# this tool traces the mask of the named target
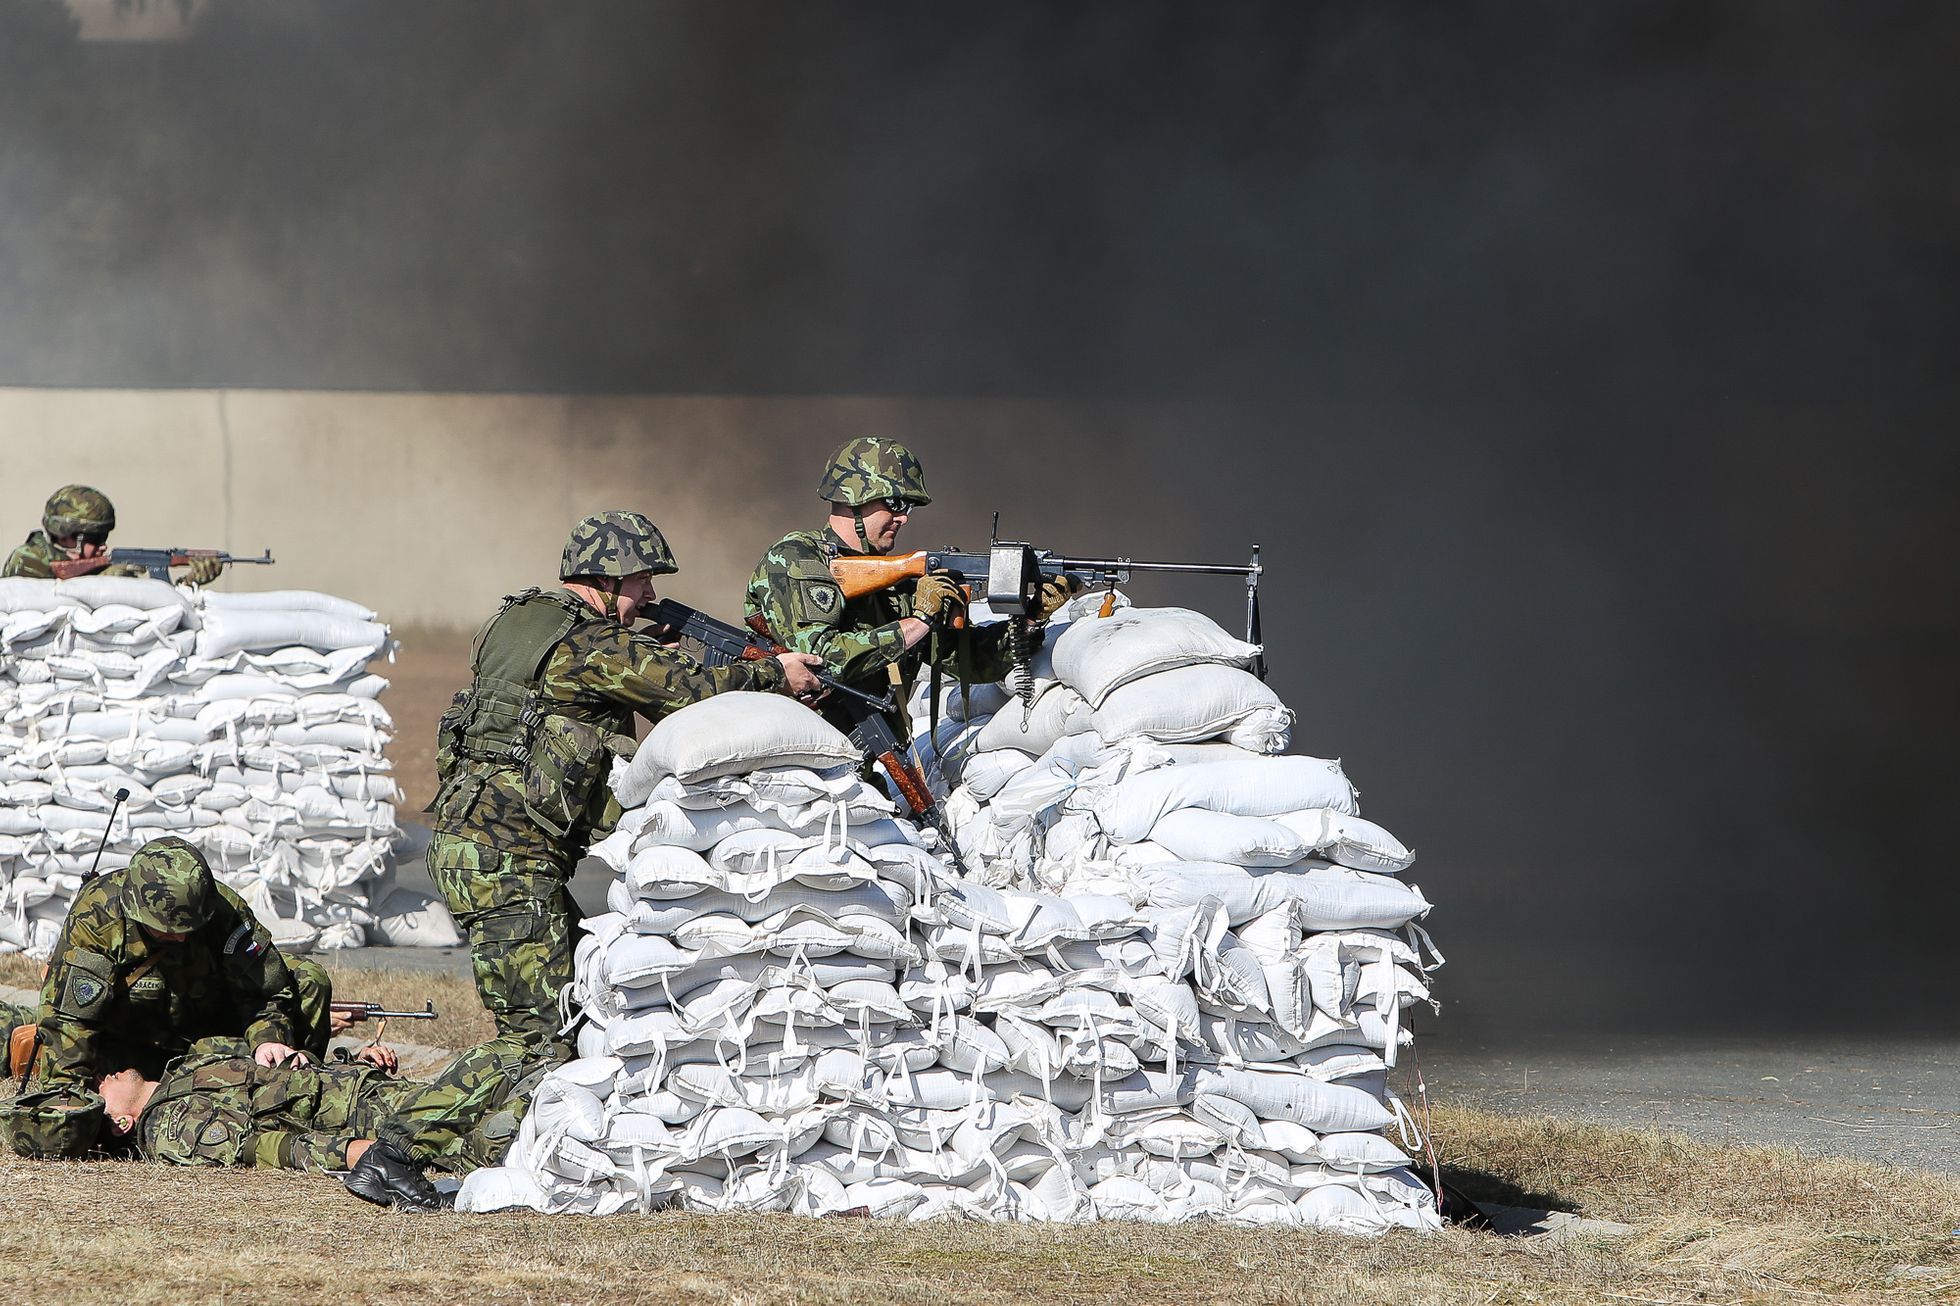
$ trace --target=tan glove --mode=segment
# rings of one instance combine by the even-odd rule
[[[1034,616],[1037,621],[1047,621],[1072,598],[1083,590],[1084,586],[1076,577],[1066,574],[1044,581],[1037,594]]]
[[[224,564],[220,559],[208,557],[201,557],[190,560],[185,580],[192,585],[199,586],[207,585],[218,579],[222,572]]]
[[[958,584],[949,576],[942,574],[929,574],[920,578],[915,584],[912,615],[936,623],[941,623],[965,607],[966,599]]]

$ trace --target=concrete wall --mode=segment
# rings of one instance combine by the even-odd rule
[[[113,391],[0,389],[0,441],[6,473],[0,492],[0,538],[14,543],[36,527],[46,494],[69,481],[92,484],[112,497],[120,517],[114,543],[221,547],[251,555],[272,548],[276,568],[234,568],[223,584],[235,589],[312,588],[357,598],[400,627],[474,627],[503,592],[551,580],[570,523],[605,507],[644,510],[662,526],[683,567],[668,591],[733,616],[748,572],[764,547],[786,530],[822,521],[814,489],[824,458],[845,436],[871,432],[921,441],[940,500],[915,530],[918,545],[984,540],[992,506],[1032,531],[1031,498],[1047,492],[1061,505],[1076,496],[1053,476],[1058,467],[1090,471],[1081,436],[1176,425],[1177,407],[868,398],[589,397],[257,391]]]

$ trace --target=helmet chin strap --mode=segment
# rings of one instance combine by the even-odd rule
[[[857,539],[861,547],[866,554],[872,554],[878,552],[872,545],[865,530],[861,505],[852,505],[854,522]]]

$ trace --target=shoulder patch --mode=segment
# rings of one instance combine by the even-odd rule
[[[63,966],[63,975],[55,1006],[57,1014],[83,1020],[93,1020],[108,1006],[114,992],[115,972],[113,964],[107,957],[91,952],[78,952],[67,957]]]
[[[815,584],[808,587],[807,596],[813,609],[823,615],[829,615],[838,610],[841,602],[839,591],[834,585],[824,584]]]
[[[241,943],[251,937],[253,932],[250,923],[241,923],[231,934],[227,939],[222,950],[227,955],[235,954]],[[252,955],[249,949],[247,955]]]

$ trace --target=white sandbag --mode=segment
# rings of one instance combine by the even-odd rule
[[[980,801],[990,801],[1006,783],[1036,762],[1036,755],[1016,748],[1001,748],[972,756],[961,770],[960,781]]]
[[[623,806],[639,806],[661,778],[670,774],[687,784],[769,766],[794,766],[824,769],[861,760],[860,752],[850,739],[808,708],[783,695],[747,692],[723,693],[684,708],[663,719],[647,737],[630,763],[614,772],[613,788]]]
[[[198,606],[206,612],[299,612],[325,614],[353,621],[373,622],[378,618],[375,612],[351,600],[315,591],[291,590],[230,592],[206,589],[198,592]]]
[[[1113,689],[1153,673],[1196,664],[1218,664],[1249,669],[1261,648],[1234,638],[1203,614],[1180,608],[1131,609],[1115,612],[1109,617],[1074,621],[1054,643],[1054,668],[1062,680],[1076,689],[1092,707],[1099,707]]]
[[[1014,699],[990,718],[975,740],[974,747],[983,752],[998,749],[1012,749],[1036,755],[1046,752],[1056,741],[1066,736],[1084,733],[1091,729],[1092,715],[1082,697],[1066,685],[1057,685],[1036,699],[1031,709],[1024,708],[1020,700]]]
[[[1289,741],[1293,714],[1270,688],[1249,672],[1221,665],[1198,665],[1159,672],[1118,687],[1089,716],[1094,732],[1111,742],[1140,736],[1166,742],[1193,742],[1219,738],[1260,753],[1283,753]]]
[[[1201,1070],[1198,1075],[1199,1090],[1232,1098],[1252,1109],[1260,1117],[1293,1122],[1321,1134],[1380,1130],[1392,1124],[1395,1118],[1388,1108],[1363,1091],[1340,1084],[1326,1083],[1312,1077],[1264,1069],[1225,1067]]]
[[[1299,862],[1309,854],[1306,842],[1298,833],[1275,821],[1258,817],[1238,816],[1190,807],[1170,812],[1156,822],[1149,832],[1150,841],[1170,850],[1176,857],[1188,861],[1222,863],[1252,867],[1285,867]]]
[[[1356,869],[1395,875],[1413,865],[1414,854],[1393,835],[1378,824],[1339,810],[1307,810],[1277,815],[1273,817],[1302,835],[1313,850],[1335,863]]]
[[[399,886],[371,908],[373,922],[369,929],[369,937],[374,942],[385,946],[451,948],[462,946],[464,940],[446,905],[433,894]]]
[[[268,650],[300,645],[323,650],[362,649],[379,652],[388,641],[387,627],[375,622],[326,613],[290,610],[206,609],[198,635],[195,656],[210,659],[249,649]]]
[[[1123,844],[1148,838],[1159,819],[1169,812],[1190,808],[1249,817],[1273,817],[1307,808],[1341,813],[1355,810],[1355,794],[1338,761],[1291,755],[1287,757],[1247,757],[1243,760],[1167,766],[1128,775],[1121,781],[1098,791],[1091,806],[1097,821],[1110,838]]]
[[[120,605],[146,610],[174,607],[189,615],[191,604],[186,592],[166,581],[145,577],[91,575],[53,582],[53,590],[58,600],[72,601],[91,609]]]

